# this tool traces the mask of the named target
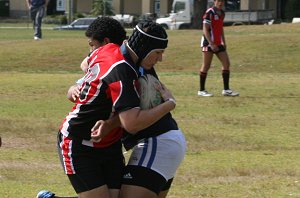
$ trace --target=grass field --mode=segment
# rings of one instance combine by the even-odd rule
[[[169,31],[169,47],[165,53],[163,62],[159,63],[156,67],[161,79],[173,92],[179,103],[173,113],[180,127],[185,133],[188,144],[188,150],[184,161],[177,172],[169,198],[273,198],[300,197],[300,69],[299,65],[300,61],[300,25],[294,24],[225,27],[232,72],[231,88],[240,92],[240,97],[230,98],[221,96],[222,84],[219,62],[215,58],[207,80],[207,89],[216,95],[211,98],[201,98],[196,95],[199,85],[198,74],[202,59],[199,44],[201,30]],[[25,198],[34,197],[39,190],[46,189],[53,191],[58,195],[70,196],[75,194],[67,178],[63,172],[56,153],[56,133],[62,120],[73,105],[66,99],[66,91],[82,74],[79,67],[81,60],[88,52],[88,44],[83,31],[56,31],[49,29],[43,30],[44,39],[37,42],[32,39],[32,28],[0,28],[0,92],[1,96],[0,109],[0,133],[3,143],[0,149],[0,198]]]

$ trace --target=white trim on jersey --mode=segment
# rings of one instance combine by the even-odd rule
[[[69,133],[67,129],[68,129],[69,125],[69,121],[73,118],[77,117],[78,114],[77,113],[79,112],[81,104],[77,104],[75,109],[73,111],[69,112],[69,113],[66,117],[66,119],[63,124],[61,130],[60,130],[63,135],[67,137],[68,137]]]
[[[119,81],[120,86],[120,90],[119,94],[116,99],[114,103],[113,102],[113,106],[114,108],[117,102],[121,96],[123,91],[123,86],[122,81]]]
[[[63,166],[65,173],[66,174],[74,174],[76,173],[74,168],[72,154],[72,149],[73,141],[69,139],[68,143],[66,140],[67,139],[63,134],[62,138],[62,142],[60,142],[61,154],[62,158]],[[67,151],[67,158],[69,159],[66,159],[66,155],[64,153]],[[66,161],[69,161],[67,164]],[[67,147],[64,146],[67,145]],[[66,149],[64,148],[67,148],[67,150]]]

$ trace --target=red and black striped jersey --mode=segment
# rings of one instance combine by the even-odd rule
[[[88,71],[84,77],[81,87],[81,93],[72,109],[64,120],[60,128],[61,133],[70,138],[83,140],[83,143],[95,147],[106,147],[120,140],[123,134],[123,129],[117,128],[111,132],[98,143],[93,143],[89,141],[91,137],[91,129],[98,120],[104,120],[108,119],[116,112],[120,112],[132,108],[139,107],[139,96],[136,88],[137,84],[138,74],[136,70],[125,60],[120,50],[120,46],[113,44],[108,44],[95,50],[91,55],[88,61],[89,63],[89,67]]]
[[[205,14],[203,16],[203,24],[208,24],[210,27],[209,32],[210,30],[210,35],[212,40],[217,46],[222,45],[224,45],[223,36],[222,38],[223,32],[223,23],[225,16],[225,12],[222,10],[220,10],[213,6],[213,7],[210,8],[206,10]],[[203,34],[201,44],[202,47],[207,46],[209,46],[209,44],[207,40]]]

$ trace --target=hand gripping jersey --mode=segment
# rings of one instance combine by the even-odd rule
[[[217,46],[222,45],[224,44],[223,37],[222,39],[223,29],[223,21],[225,17],[225,14],[223,10],[218,10],[218,9],[214,7],[210,7],[206,12],[203,17],[203,24],[209,24],[210,26],[210,35],[212,40]],[[203,34],[201,45],[202,47],[210,45],[209,44],[207,40]]]
[[[89,67],[88,71],[84,77],[81,87],[81,93],[70,113],[65,118],[60,128],[61,133],[69,138],[83,140],[83,144],[95,147],[106,147],[114,143],[119,140],[123,134],[123,130],[120,128],[116,128],[106,136],[98,143],[93,143],[90,141],[91,129],[98,120],[104,120],[109,119],[112,114],[131,108],[138,107],[139,105],[139,97],[135,87],[138,77],[134,68],[127,63],[120,51],[120,46],[113,44],[108,44],[99,48],[92,53],[88,61],[89,63]]]

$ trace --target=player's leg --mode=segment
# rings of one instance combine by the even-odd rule
[[[162,191],[159,193],[158,198],[166,198],[169,191],[170,190],[165,190],[167,191]]]
[[[116,198],[121,185],[121,180],[124,164],[124,158],[122,152],[122,146],[120,141],[106,148],[95,148],[83,145],[82,141],[72,140],[60,134],[58,136],[58,149],[60,158],[64,169],[74,189],[79,197],[88,198],[98,197],[105,198]],[[114,196],[110,196],[110,185],[114,186],[112,192]],[[111,185],[110,180],[114,182]]]
[[[35,29],[35,24],[36,22],[35,21],[37,13],[37,9],[33,7],[31,7],[30,10],[30,16],[33,23],[33,29]]]
[[[223,87],[224,87],[222,93],[225,96],[237,96],[240,94],[237,92],[235,92],[231,90],[229,85],[230,75],[230,62],[229,57],[226,51],[225,50],[216,54],[218,58],[222,64],[222,69]]]
[[[186,147],[184,136],[180,130],[172,130],[156,137],[152,137],[141,141],[138,145],[133,148],[133,151],[124,172],[123,177],[122,185],[120,193],[120,198],[157,198],[161,192],[162,197],[167,195],[167,191],[171,185],[171,180],[174,176],[178,167],[183,159],[185,153]],[[169,183],[169,187],[165,187],[168,185]]]
[[[220,52],[216,54],[222,65],[222,75],[224,87],[224,90],[228,90],[229,88],[230,69],[230,61],[228,55],[226,51],[221,51],[223,52]]]
[[[122,145],[117,143],[116,147],[113,150],[110,155],[108,155],[105,159],[105,164],[102,165],[105,181],[109,190],[110,198],[118,198],[119,196],[121,186],[121,182],[125,166],[125,161],[122,150],[121,149]]]
[[[206,80],[208,71],[210,68],[214,53],[210,51],[203,51],[203,60],[202,65],[200,69],[199,77],[200,85],[200,90],[198,91],[198,95],[201,96],[213,96],[213,94],[207,92],[205,88]]]
[[[45,7],[39,7],[37,10],[35,21],[35,31],[34,36],[40,39],[42,38],[42,32],[41,28],[42,24],[42,18],[44,17],[45,13]]]
[[[162,189],[158,196],[158,198],[166,198],[170,188],[171,188],[171,185],[173,181],[173,178],[172,178],[168,180],[166,184]]]
[[[157,194],[154,192],[143,187],[132,185],[122,185],[120,193],[120,197],[119,198],[152,198],[157,198]]]
[[[105,185],[106,186],[101,186],[97,188],[87,191],[79,193],[78,194],[79,197],[82,198],[93,198],[97,197],[106,198],[110,198],[110,196],[107,186]]]

